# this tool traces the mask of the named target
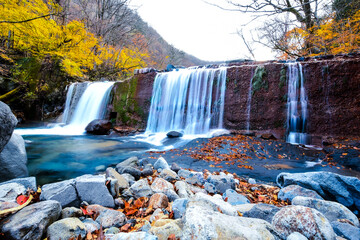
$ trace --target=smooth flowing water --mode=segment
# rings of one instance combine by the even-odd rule
[[[158,73],[155,79],[149,116],[146,131],[147,134],[158,133],[163,133],[174,130],[183,132],[186,135],[200,135],[198,134],[208,135],[213,130],[223,128],[224,103],[225,99],[226,81],[226,66],[214,69],[206,68],[198,68],[180,69],[175,71],[163,73]]]
[[[304,79],[302,65],[299,63],[289,63],[288,66],[288,91],[287,114],[287,130],[288,134],[287,138],[287,142],[292,143],[308,144],[308,137],[306,133],[307,123],[307,98],[306,91],[304,83]]]

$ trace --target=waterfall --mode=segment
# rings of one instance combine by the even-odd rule
[[[226,67],[215,68],[217,69],[197,68],[180,69],[176,71],[157,74],[154,83],[151,103],[146,132],[151,133],[167,132],[172,130],[181,131],[188,135],[203,134],[208,134],[211,129],[219,129],[223,128],[224,103],[225,99],[226,79]]]
[[[69,124],[76,107],[82,95],[90,83],[88,82],[84,82],[80,83],[76,82],[68,86],[67,94],[66,97],[66,101],[62,118],[62,123],[65,124]]]
[[[247,101],[247,114],[246,129],[248,133],[250,130],[250,124],[251,112],[251,108],[252,92],[252,84],[254,76],[254,71],[253,69],[251,76],[249,86]]]
[[[288,66],[288,90],[287,113],[287,133],[288,131],[287,141],[291,143],[296,143],[307,144],[306,126],[307,128],[307,97],[305,88],[304,83],[304,79],[302,67],[301,63],[289,63]]]

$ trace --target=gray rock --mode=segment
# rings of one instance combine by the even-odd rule
[[[181,198],[189,198],[193,196],[194,195],[191,190],[189,185],[186,182],[182,181],[178,181],[175,183],[175,187],[177,191],[178,196]]]
[[[336,221],[339,219],[346,219],[350,221],[357,227],[359,227],[359,221],[355,214],[354,214],[347,208],[341,204],[336,202],[328,201],[312,198],[310,198],[298,196],[299,197],[295,197],[292,201],[292,205],[299,205],[315,209],[322,213],[330,222]]]
[[[282,208],[274,216],[272,220],[272,224],[283,239],[287,238],[291,233],[296,232],[300,233],[309,239],[322,239],[335,240],[336,235],[333,230],[330,223],[323,214],[316,210],[307,207],[299,206],[287,206]]]
[[[177,174],[178,174],[179,177],[185,178],[185,179],[189,177],[191,173],[191,171],[184,169],[180,169],[182,170],[179,170]]]
[[[18,178],[14,179],[4,182],[0,183],[0,186],[10,183],[17,183],[23,185],[26,189],[30,189],[34,191],[38,191],[37,190],[36,178],[34,177],[28,177],[24,178]]]
[[[239,212],[242,214],[243,214],[249,211],[258,204],[243,204],[241,205],[235,205],[234,208]]]
[[[75,181],[76,180],[72,179],[71,180],[67,180],[59,182],[49,184],[45,184],[42,188],[42,193],[41,191],[40,199],[41,201],[48,200],[55,200],[59,202],[63,208],[69,207],[70,206],[74,206],[78,207],[79,206],[81,201],[80,200],[77,194],[75,187]]]
[[[130,186],[135,183],[135,178],[131,175],[127,173],[122,174],[120,175],[123,176],[128,182]]]
[[[355,207],[360,211],[360,180],[355,177],[350,177],[339,175],[334,173],[326,172],[309,172],[307,173],[297,173],[293,174],[287,173],[282,173],[278,175],[276,180],[277,184],[281,187],[287,187],[285,186],[296,184],[308,189],[314,190],[321,196],[325,199],[338,202],[342,204],[347,207]]]
[[[119,233],[113,236],[112,239],[113,240],[157,240],[159,239],[155,236],[146,232],[132,232],[130,233]]]
[[[232,205],[234,205],[247,204],[251,202],[244,196],[238,193],[234,190],[233,189],[229,189],[223,194],[223,198],[224,200]]]
[[[202,172],[191,172],[189,176],[185,179],[186,182],[190,184],[195,185],[195,184],[200,185],[202,186],[205,182],[205,180]]]
[[[121,162],[116,165],[116,168],[121,167],[138,167],[139,165],[139,161],[138,157],[134,156],[132,157],[131,157]]]
[[[12,135],[13,131],[17,124],[17,120],[8,105],[0,101],[0,152],[1,152],[10,139]]]
[[[26,192],[26,188],[22,185],[18,183],[13,182],[11,183],[0,185],[0,201],[3,202],[16,202],[16,199],[18,195],[27,193]]]
[[[129,183],[127,179],[122,175],[121,175],[113,168],[110,167],[106,169],[106,177],[109,177],[117,179],[118,182],[117,183],[120,191],[121,190],[129,188]]]
[[[162,178],[166,180],[167,181],[171,182],[176,180],[180,180],[179,176],[173,171],[169,169],[165,169],[161,171],[160,176]]]
[[[56,201],[51,200],[49,201],[44,201],[33,204],[22,209],[18,212],[6,218],[0,222],[1,230],[5,237],[5,239],[11,239],[34,240],[40,240],[45,232],[48,226],[57,220],[60,216],[61,211],[61,207],[60,203]]]
[[[195,194],[201,192],[205,194],[207,194],[207,191],[204,189],[200,187],[189,184],[190,185],[188,185],[191,191]]]
[[[208,182],[205,182],[204,187],[204,188],[208,193],[212,193],[212,194],[216,193],[216,189],[215,185]]]
[[[251,240],[270,239],[268,240],[278,239],[276,233],[271,225],[266,221],[259,219],[254,219],[235,216],[229,216],[213,210],[213,207],[203,202],[192,201],[188,203],[185,215],[183,218],[184,226],[182,230],[183,234],[181,238],[185,240],[196,239],[246,239]]]
[[[183,136],[183,133],[176,131],[171,131],[167,133],[167,137],[170,138],[178,138]]]
[[[185,213],[187,204],[189,201],[189,200],[185,198],[181,198],[176,200],[175,200],[172,205],[172,209],[174,213],[174,218],[177,219],[182,217]]]
[[[256,184],[256,180],[252,178],[249,178],[248,181],[249,184]]]
[[[8,209],[13,208],[20,206],[20,205],[14,202],[0,202],[0,211]]]
[[[61,212],[61,217],[62,219],[69,218],[74,218],[74,217],[78,218],[84,215],[83,214],[83,213],[81,209],[74,207],[66,207],[68,208],[64,208]]]
[[[154,164],[154,168],[157,170],[162,169],[160,170],[166,169],[170,169],[170,168],[166,160],[162,157],[160,157]]]
[[[178,239],[181,237],[182,233],[181,228],[178,226],[182,224],[179,221],[171,219],[159,219],[159,220],[155,222],[149,231],[149,233],[150,233],[158,237],[159,240],[167,240],[172,234],[175,235],[175,238]]]
[[[142,179],[136,182],[132,185],[131,186],[129,190],[130,190],[133,195],[137,198],[144,197],[150,197],[153,193],[153,192],[149,185],[147,180],[146,179]]]
[[[151,223],[157,220],[162,216],[165,214],[163,213],[162,209],[159,208],[155,210],[151,216],[149,220]]]
[[[137,168],[128,166],[129,167],[124,167],[120,166],[122,167],[117,167],[116,170],[118,173],[123,174],[127,173],[128,174],[132,175],[135,179],[135,180],[139,180],[141,176],[141,171],[138,169]]]
[[[280,200],[287,201],[287,200],[291,202],[294,197],[298,196],[308,197],[320,199],[322,200],[323,198],[316,192],[315,191],[304,188],[298,185],[289,185],[279,190],[278,197]]]
[[[90,204],[98,204],[107,207],[111,207],[111,208],[115,207],[114,199],[113,198],[109,192],[105,184],[105,176],[97,175],[84,175],[79,177],[78,176],[75,180],[76,184],[76,189],[79,197],[81,201],[85,201],[89,203]]]
[[[151,225],[149,221],[145,220],[145,224],[142,226],[140,230],[144,232],[148,232],[151,228]]]
[[[243,213],[243,217],[256,218],[262,219],[270,223],[272,222],[272,219],[275,214],[280,210],[280,208],[273,205],[265,204],[259,203],[261,204],[257,204],[250,209],[250,210]]]
[[[177,172],[181,170],[181,168],[177,163],[173,162],[171,166],[171,170],[177,173]]]
[[[238,216],[238,214],[235,208],[230,204],[224,201],[220,195],[216,195],[212,196],[202,193],[197,193],[193,199],[192,200],[200,202],[203,202],[212,207],[213,211],[219,211],[219,210],[223,213],[227,215],[234,216]]]
[[[294,232],[290,234],[286,239],[287,240],[308,240],[305,236],[297,232]]]
[[[4,181],[9,180],[15,178],[24,177],[28,177],[27,160],[27,156],[26,152],[24,139],[19,134],[13,133],[10,139],[3,149],[0,155],[0,172],[2,173],[0,176],[0,181]]]
[[[233,177],[225,175],[212,175],[208,177],[207,181],[215,186],[216,189],[218,193],[222,193],[223,194],[228,189],[235,189],[235,186],[236,184]]]
[[[125,216],[122,212],[107,208],[104,207],[99,205],[90,205],[85,209],[89,212],[94,213],[98,217],[94,220],[97,222],[104,228],[116,227],[120,227],[124,225],[126,221],[127,220]]]
[[[141,175],[145,177],[153,175],[153,168],[151,164],[147,164],[143,170],[141,171]]]
[[[96,119],[92,121],[86,126],[85,131],[90,134],[97,135],[107,135],[109,134],[112,127],[112,123],[111,122],[107,120]]]
[[[334,230],[337,235],[345,238],[351,240],[359,240],[360,238],[360,228],[351,225],[351,224],[335,221],[333,222],[331,222],[331,224]]]
[[[86,229],[84,223],[82,222],[77,218],[66,218],[55,222],[50,225],[47,230],[47,238],[53,240],[59,240],[76,239],[81,238],[81,239],[85,238],[86,234]]]
[[[90,218],[86,218],[83,222],[85,226],[86,230],[86,232],[91,232],[91,233],[95,231],[100,230],[100,226],[101,227],[99,223]]]
[[[107,177],[106,180],[110,186],[109,190],[113,198],[117,198],[119,196],[121,189],[119,187],[118,180],[116,179],[111,177]]]
[[[163,193],[168,197],[169,201],[170,202],[176,201],[175,200],[180,198],[176,193],[174,190],[168,189],[170,190],[167,190]]]
[[[173,185],[169,182],[162,178],[156,178],[153,182],[151,186],[152,191],[156,193],[163,193],[169,190],[174,190],[174,189]]]
[[[120,229],[115,227],[111,227],[107,229],[106,230],[105,235],[109,235],[109,234],[113,235],[119,233],[120,233]]]

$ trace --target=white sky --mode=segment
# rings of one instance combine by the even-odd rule
[[[237,30],[242,29],[241,25],[250,19],[250,16],[237,12],[225,11],[213,6],[208,5],[201,0],[132,0],[131,5],[137,7],[139,15],[165,39],[169,43],[181,50],[203,60],[212,61],[222,61],[243,58],[250,56],[241,38],[236,34]],[[265,60],[274,59],[274,55],[269,49],[257,46],[255,52],[256,60]]]

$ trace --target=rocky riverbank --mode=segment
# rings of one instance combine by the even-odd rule
[[[73,179],[44,185],[38,190],[34,178],[15,179],[0,184],[1,237],[5,239],[76,239],[229,239],[340,239],[359,239],[360,235],[359,221],[356,215],[360,208],[360,179],[353,177],[348,177],[326,172],[294,173],[282,173],[276,178],[279,187],[257,183],[255,179],[246,180],[226,171],[210,173],[206,170],[199,172],[184,169],[173,163],[170,167],[167,161],[161,157],[152,164],[134,157],[118,164],[115,168],[107,168],[106,173],[99,175],[85,175]]]

